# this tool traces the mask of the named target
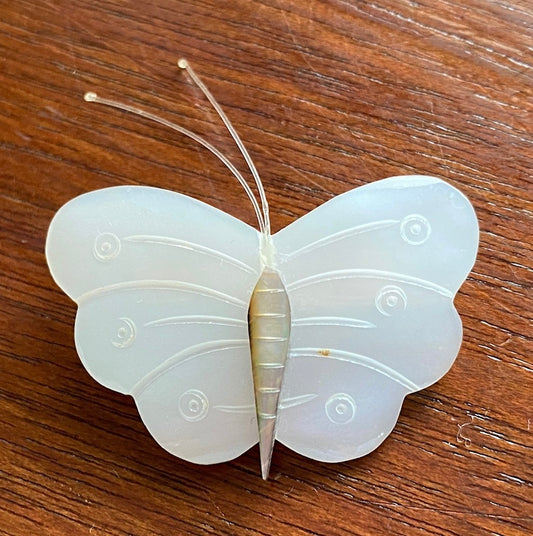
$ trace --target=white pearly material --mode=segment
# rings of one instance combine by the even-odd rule
[[[290,303],[290,342],[278,408],[276,438],[295,451],[321,461],[338,462],[362,456],[376,448],[394,428],[404,397],[439,380],[451,366],[461,345],[461,323],[452,299],[474,264],[478,243],[478,224],[471,204],[458,190],[437,178],[405,175],[375,182],[339,195],[271,237],[212,207],[182,194],[146,187],[119,187],[90,192],[71,201],[59,210],[51,223],[46,246],[48,265],[57,283],[79,306],[75,330],[77,351],[90,374],[104,386],[133,396],[148,430],[163,447],[180,458],[203,464],[222,462],[237,457],[258,441],[248,328],[248,309],[252,293],[265,266],[279,272]]]

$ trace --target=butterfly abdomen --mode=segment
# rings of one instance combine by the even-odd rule
[[[290,310],[288,297],[284,286],[278,273],[272,269],[266,268],[263,272],[255,288],[250,302],[249,315],[249,329],[256,407],[259,432],[259,440],[263,479],[268,476],[272,452],[275,439],[275,432],[279,398],[288,349],[290,329]]]

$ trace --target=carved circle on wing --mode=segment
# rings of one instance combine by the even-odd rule
[[[375,304],[380,313],[386,316],[391,316],[406,309],[407,305],[407,297],[404,291],[400,287],[393,285],[388,285],[383,287],[382,287],[376,295]]]
[[[178,405],[181,416],[188,422],[196,422],[204,419],[207,415],[209,407],[209,402],[207,397],[201,390],[191,389],[186,391],[180,396]]]
[[[118,318],[120,322],[116,332],[115,338],[111,340],[112,345],[117,348],[122,349],[130,347],[133,343],[136,337],[136,327],[133,321],[126,317]]]
[[[429,239],[431,232],[431,227],[428,221],[424,216],[417,214],[412,214],[405,217],[400,224],[400,233],[404,241],[412,245],[421,245]]]
[[[332,396],[325,402],[325,409],[326,415],[331,422],[335,424],[348,424],[354,419],[356,411],[356,404],[353,398],[349,395],[345,393],[338,393]]]
[[[119,238],[113,233],[106,232],[99,235],[96,238],[93,245],[93,254],[97,260],[105,262],[109,261],[115,258],[119,255],[121,248],[121,243]]]

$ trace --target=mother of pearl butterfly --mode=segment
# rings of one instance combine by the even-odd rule
[[[215,154],[240,181],[252,203],[259,223],[259,231],[223,212],[182,194],[149,187],[113,187],[81,195],[62,207],[51,222],[46,245],[47,261],[55,281],[79,306],[74,330],[77,350],[88,372],[103,385],[134,397],[142,419],[157,442],[174,455],[196,463],[209,464],[231,460],[259,442],[263,478],[267,478],[275,439],[308,458],[335,463],[363,456],[377,447],[394,428],[405,395],[430,386],[447,372],[459,350],[463,330],[452,299],[474,264],[478,242],[478,225],[471,203],[453,186],[430,176],[398,176],[375,182],[337,196],[272,236],[267,201],[258,173],[242,143],[223,111],[185,60],[178,63],[206,95],[234,138],[254,177],[260,201],[232,163],[212,145],[190,131],[141,110],[87,93],[86,99],[122,109],[158,121],[194,139]]]

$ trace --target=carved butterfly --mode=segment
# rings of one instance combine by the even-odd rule
[[[158,443],[176,456],[196,463],[207,464],[232,460],[260,441],[262,475],[267,478],[275,439],[309,458],[333,463],[365,455],[377,447],[393,429],[405,396],[431,385],[446,373],[458,353],[462,336],[461,322],[452,302],[474,262],[478,243],[478,225],[472,206],[458,190],[436,178],[424,176],[394,177],[354,189],[329,201],[274,235],[270,235],[267,202],[254,166],[249,162],[260,192],[262,208],[247,188],[258,216],[260,231],[213,207],[178,193],[147,187],[115,187],[88,193],[69,202],[58,211],[50,226],[46,248],[49,267],[56,282],[79,306],[75,328],[76,348],[88,372],[103,385],[134,397],[143,421]],[[248,162],[250,158],[223,112],[214,104]],[[184,61],[182,65],[210,100],[215,100]],[[135,112],[140,111],[90,95],[86,98]],[[196,136],[201,143],[230,163],[208,143]],[[193,134],[176,125],[169,125],[188,135]]]

